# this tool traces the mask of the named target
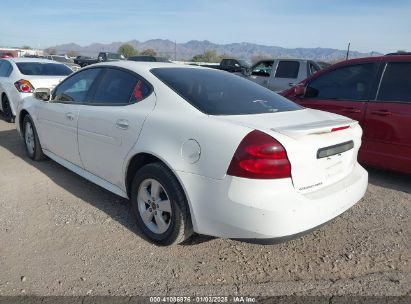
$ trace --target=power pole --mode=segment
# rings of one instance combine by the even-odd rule
[[[346,55],[346,59],[347,61],[349,57],[350,47],[350,43],[349,41]]]
[[[177,46],[176,41],[176,39],[175,42],[174,55],[174,60],[176,61]]]

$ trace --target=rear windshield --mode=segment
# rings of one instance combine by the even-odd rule
[[[21,73],[25,75],[34,75],[57,76],[64,76],[68,75],[72,73],[72,70],[66,66],[62,64],[47,63],[33,62],[18,62],[16,64]]]
[[[202,112],[206,114],[215,115],[232,115],[255,114],[270,113],[296,110],[301,109],[298,105],[279,95],[251,81],[236,75],[211,69],[173,68],[156,68],[151,70],[153,74],[187,101]]]

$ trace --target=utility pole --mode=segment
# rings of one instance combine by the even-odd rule
[[[176,41],[176,39],[175,42],[174,55],[174,60],[176,61],[177,46]]]
[[[346,57],[346,59],[347,61],[349,57],[350,47],[350,43],[349,41],[348,45]]]

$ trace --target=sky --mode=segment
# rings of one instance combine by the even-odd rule
[[[305,47],[324,47],[346,49],[348,42],[351,42],[351,49],[363,52],[377,51],[383,53],[405,50],[411,51],[411,0],[394,0],[390,1],[378,0],[309,0],[162,0],[109,0],[21,0],[1,2],[0,35],[0,46],[19,46],[28,45],[34,48],[43,48],[73,42],[83,46],[95,42],[104,43],[129,41],[135,39],[141,41],[160,38],[184,43],[190,40],[206,40],[222,44],[240,42],[246,42],[290,48]]]

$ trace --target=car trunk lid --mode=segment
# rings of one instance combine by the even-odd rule
[[[299,193],[306,193],[314,191],[335,183],[347,176],[353,169],[357,161],[357,156],[362,132],[358,122],[339,115],[310,109],[306,109],[298,111],[252,115],[218,117],[241,125],[262,131],[272,136],[280,142],[286,149],[288,158],[291,164],[291,174],[294,187]]]
[[[48,77],[40,76],[29,76],[27,80],[32,84],[35,89],[40,88],[48,88],[52,90],[56,86],[64,79],[67,77],[65,76],[46,76]]]

